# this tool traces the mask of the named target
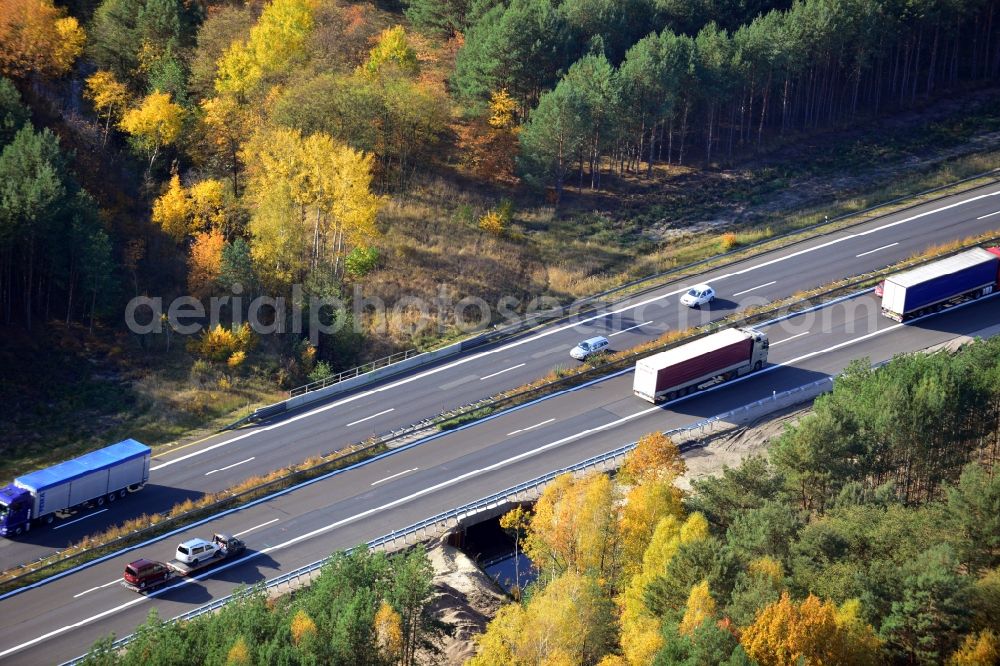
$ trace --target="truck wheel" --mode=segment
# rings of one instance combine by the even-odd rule
[[[754,365],[754,371],[758,371],[761,369],[762,365],[761,361],[757,361]]]
[[[123,498],[125,497],[127,493],[127,489],[122,489],[118,491],[118,497]]]
[[[99,507],[104,505],[105,498],[102,496],[95,499],[95,505]]]
[[[107,501],[110,503],[114,502],[117,498],[117,497],[116,493],[112,493],[107,496]]]
[[[42,519],[45,524],[48,525],[52,524],[54,520],[54,514],[49,514],[47,515]]]
[[[15,537],[19,536],[23,533],[23,529],[20,525],[13,530],[13,534]]]

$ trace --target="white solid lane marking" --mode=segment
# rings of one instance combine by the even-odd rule
[[[156,471],[163,468],[202,454],[215,449],[235,442],[262,432],[262,430],[254,430],[225,441],[214,444],[203,449],[200,449],[172,460],[167,461],[155,466],[150,467],[150,471]]]
[[[652,320],[646,322],[629,327],[630,328],[623,329],[614,333],[610,333],[608,337],[613,337],[622,333],[651,324],[654,321]]]
[[[856,255],[856,258],[858,258],[886,249],[893,247],[899,244],[899,242],[895,242],[890,244],[879,247]]]
[[[95,516],[107,511],[109,510],[106,508],[94,512],[82,517],[59,525],[53,528],[55,530],[60,529]]]
[[[347,424],[347,427],[350,427],[388,413],[394,411],[394,408],[390,408],[380,412]]]
[[[977,217],[977,220],[979,220],[987,218],[996,215],[1000,214],[1000,210],[992,213]]]
[[[267,427],[249,432],[151,467],[152,472],[264,431],[283,426],[354,401],[363,399],[382,391],[386,391],[481,358],[491,354],[503,353],[513,348],[574,327],[578,325],[648,305],[687,291],[686,287],[640,301],[625,305],[615,310],[586,318],[579,321],[550,328],[533,335],[489,351],[480,352],[428,370],[372,390],[362,392],[289,418]],[[753,265],[735,272],[712,278],[712,282],[743,274],[804,255],[856,237],[874,233],[930,215],[994,196],[1000,195],[999,191],[982,194],[880,226],[870,230],[847,235],[807,248]]]
[[[800,333],[778,341],[771,342],[769,347],[773,347],[796,338],[806,335],[810,333],[810,331],[807,331]]]
[[[243,531],[233,534],[238,537],[246,534],[252,531],[268,525],[278,521],[280,518],[275,518],[271,520],[261,524],[255,526]]]
[[[522,429],[516,430],[512,432],[507,434],[507,436],[511,436],[519,433],[529,431],[555,421],[555,418],[551,418],[539,423]]]
[[[480,380],[485,380],[518,368],[523,367],[527,363],[521,363],[516,365],[480,378]]]
[[[370,484],[372,486],[382,483],[401,476],[414,471],[416,471],[420,468],[414,467],[414,468],[402,471],[384,478],[376,481]]]
[[[776,281],[772,281],[767,283],[759,285],[755,287],[734,293],[733,296],[738,296],[755,290],[776,284]]]
[[[105,588],[122,582],[120,578],[116,578],[116,579],[108,583],[102,585],[96,586],[75,595],[73,598],[78,598],[90,592]]]
[[[251,457],[241,461],[221,468],[215,469],[209,472],[205,473],[206,476],[222,471],[224,471],[245,463],[249,462],[255,459],[255,455]]]

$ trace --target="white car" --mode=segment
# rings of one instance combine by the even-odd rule
[[[698,307],[712,301],[715,297],[715,293],[713,288],[706,284],[700,284],[692,287],[682,296],[680,300],[681,304],[690,307]]]
[[[596,336],[581,342],[570,351],[571,357],[577,360],[583,360],[592,354],[602,351],[608,348],[609,343],[608,339],[602,336]]]
[[[183,563],[195,565],[200,561],[204,561],[215,557],[216,553],[220,548],[219,543],[211,542],[198,538],[194,538],[180,544],[176,549],[175,559]]]

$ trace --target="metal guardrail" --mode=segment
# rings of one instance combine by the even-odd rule
[[[408,359],[421,353],[418,349],[410,349],[403,352],[399,352],[370,362],[343,372],[289,390],[289,396],[293,397],[324,388],[341,382]]]
[[[673,276],[675,280],[683,277],[686,271],[777,241],[819,229],[849,218],[864,215],[894,204],[951,188],[965,183],[1000,174],[1000,169],[992,169],[943,185],[888,200],[861,210],[846,213],[806,226],[789,230],[783,233],[690,263],[629,281],[623,284],[548,310],[527,315],[521,321],[502,327],[494,327],[492,331],[479,333],[469,340],[476,346],[492,343],[527,331],[572,313],[580,313],[597,308],[602,299],[624,292],[647,282]],[[289,391],[289,396],[294,397],[325,388],[424,353],[414,349],[386,357],[316,382]],[[223,430],[237,428],[249,422],[255,422],[286,411],[287,407],[284,402],[260,408],[250,415],[227,426]],[[845,230],[872,221],[869,219],[860,219],[855,223],[796,240],[768,251],[777,251],[811,239]],[[892,212],[896,213],[916,207],[927,202],[918,202]],[[641,288],[639,294],[662,285],[658,284]]]
[[[618,467],[618,461],[635,448],[637,441],[625,445],[569,466],[555,470],[464,505],[422,520],[369,541],[366,545],[369,549],[390,547],[401,539],[406,539],[430,528],[444,525],[446,529],[449,522],[457,521],[510,502],[512,498],[539,490],[559,476],[594,469],[604,469],[607,464]],[[833,386],[834,378],[828,377],[771,396],[690,425],[666,431],[669,436],[697,431],[701,437],[716,425],[737,416],[744,416],[765,405],[786,400],[791,404],[804,400],[811,391],[813,395]],[[251,593],[254,588],[228,595],[174,617],[169,622],[184,622],[214,611]],[[265,582],[261,587],[266,590],[293,583],[318,571],[330,558],[326,557]],[[135,639],[133,634],[112,642],[111,650],[119,650]],[[694,441],[677,446],[683,452],[702,446],[700,442]],[[79,664],[86,656],[82,655],[66,662],[62,666]]]

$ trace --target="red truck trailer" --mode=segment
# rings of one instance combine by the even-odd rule
[[[759,370],[766,364],[769,345],[767,334],[749,327],[725,330],[640,360],[636,363],[633,390],[638,397],[654,403],[675,398],[716,383]]]

